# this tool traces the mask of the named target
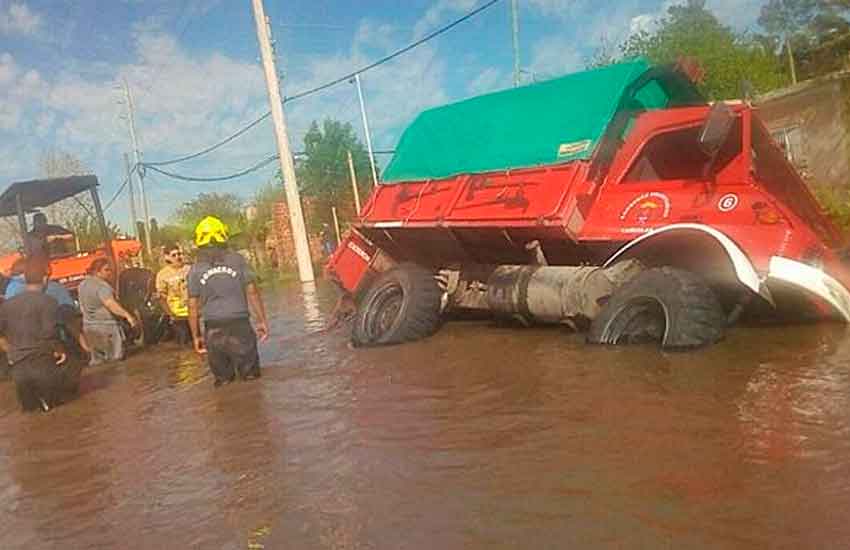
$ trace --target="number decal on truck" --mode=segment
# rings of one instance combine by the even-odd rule
[[[718,209],[722,212],[729,212],[735,209],[739,203],[739,199],[737,195],[733,193],[729,193],[724,195],[719,199],[718,204]]]

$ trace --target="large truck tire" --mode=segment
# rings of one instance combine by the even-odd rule
[[[439,288],[432,272],[414,264],[404,263],[380,275],[367,291],[360,302],[355,316],[351,339],[353,344],[358,347],[396,344],[418,340],[432,335],[438,328],[441,320],[440,305],[442,292]]]
[[[161,310],[154,294],[154,284],[155,276],[152,271],[142,268],[132,268],[124,269],[119,276],[119,301],[126,310],[136,317],[138,323],[135,328],[130,328],[128,324],[124,328],[128,340],[138,347],[144,347],[158,343],[165,332],[165,314]]]
[[[669,267],[663,267],[646,270],[615,291],[607,303],[592,322],[587,338],[590,343],[605,344],[619,344],[659,342],[662,348],[670,350],[683,350],[692,349],[716,343],[723,338],[727,321],[719,301],[705,282],[692,272]]]

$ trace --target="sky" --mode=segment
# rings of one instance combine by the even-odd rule
[[[123,153],[131,151],[126,103],[121,85],[126,80],[133,98],[140,148],[146,161],[167,160],[200,150],[226,137],[269,110],[250,0],[0,0],[0,189],[13,182],[43,177],[38,161],[50,150],[73,154],[100,179],[102,202],[109,202],[125,178]],[[288,96],[344,75],[416,40],[482,4],[486,0],[265,0],[284,94]],[[422,109],[511,86],[513,62],[509,0],[503,0],[467,22],[361,77],[374,148],[393,149],[403,129]],[[667,7],[684,0],[621,0],[615,3],[586,0],[519,0],[520,63],[525,83],[580,70],[601,44],[618,44],[636,29],[650,29]],[[278,170],[275,162],[252,175],[221,183],[187,183],[147,171],[146,184],[153,217],[167,222],[177,207],[202,192],[232,192],[248,199]],[[344,83],[326,91],[285,105],[293,151],[302,149],[303,135],[312,121],[330,118],[350,122],[362,139],[363,130],[355,86]],[[235,141],[200,159],[166,168],[181,174],[204,177],[230,174],[253,165],[275,152],[274,132],[268,120]],[[757,30],[755,22],[763,0],[708,0],[707,5],[723,22],[739,30]],[[129,221],[127,196],[121,196],[107,212],[111,219],[125,228]]]

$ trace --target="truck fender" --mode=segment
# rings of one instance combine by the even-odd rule
[[[820,269],[785,257],[775,256],[771,258],[768,277],[768,282],[779,281],[788,284],[802,292],[814,294],[830,305],[842,318],[846,322],[850,322],[850,292],[837,280]]]
[[[630,258],[642,259],[652,243],[657,243],[663,240],[668,241],[677,237],[685,238],[696,233],[700,236],[714,241],[722,248],[738,282],[773,305],[773,300],[767,286],[763,284],[751,261],[739,246],[726,235],[720,231],[707,225],[691,223],[681,223],[668,225],[654,230],[628,243],[622,247],[606,260],[603,267],[607,267],[617,262]]]

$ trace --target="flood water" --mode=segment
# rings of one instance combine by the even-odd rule
[[[428,341],[393,348],[349,350],[345,332],[320,333],[335,296],[321,287],[318,293],[289,289],[266,296],[274,335],[261,349],[265,368],[262,379],[215,389],[204,365],[190,352],[167,343],[115,366],[84,371],[81,399],[46,414],[19,414],[11,382],[0,383],[0,549],[267,548],[322,549],[679,548],[848,548],[850,537],[850,332],[838,325],[735,329],[723,343],[695,354],[667,354],[650,347],[604,348],[586,346],[580,337],[558,329],[500,329],[485,323],[452,323]]]

